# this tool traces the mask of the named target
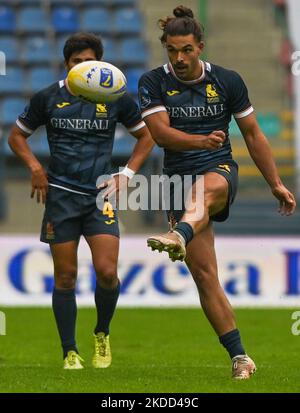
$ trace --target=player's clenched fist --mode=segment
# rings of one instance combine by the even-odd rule
[[[225,133],[223,131],[219,130],[215,131],[212,132],[212,133],[208,135],[203,137],[203,145],[202,149],[213,150],[219,149],[221,148],[226,137]]]

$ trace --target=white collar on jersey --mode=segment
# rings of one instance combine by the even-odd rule
[[[204,79],[205,75],[205,70],[210,71],[211,71],[211,67],[210,63],[206,62],[204,62],[200,60],[200,63],[202,67],[202,73],[200,77],[194,80],[186,81],[179,79],[176,74],[170,62],[164,65],[163,67],[165,71],[167,74],[171,72],[174,77],[180,82],[187,85],[191,85],[196,84],[200,82]]]

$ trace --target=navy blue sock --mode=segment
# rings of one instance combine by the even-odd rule
[[[184,238],[186,245],[191,241],[194,236],[193,227],[192,229],[191,225],[185,222],[179,222],[176,226],[174,230],[177,232]]]
[[[240,334],[238,329],[235,329],[219,337],[220,343],[225,347],[229,354],[231,358],[236,357],[234,356],[241,355],[246,354],[246,353],[242,344]]]
[[[67,354],[70,350],[78,351],[76,347],[75,336],[75,330],[77,311],[76,301],[75,294],[75,289],[66,290],[58,289],[54,288],[52,298],[52,306],[55,317],[58,330],[60,337],[63,350],[63,357],[65,358]]]
[[[103,332],[107,335],[109,334],[109,326],[115,310],[119,295],[120,291],[120,282],[115,289],[104,289],[96,282],[95,296],[95,300],[97,312],[97,324],[95,328],[94,333]]]

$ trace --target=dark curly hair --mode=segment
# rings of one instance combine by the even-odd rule
[[[95,35],[91,33],[82,32],[78,32],[70,36],[66,41],[63,50],[63,54],[66,62],[68,62],[71,56],[75,52],[79,52],[89,48],[95,52],[96,58],[97,60],[101,60],[103,53],[103,45],[101,39]]]
[[[192,10],[182,5],[177,7],[173,11],[174,17],[168,17],[164,19],[159,19],[158,24],[163,33],[160,39],[163,44],[166,43],[167,35],[174,36],[181,35],[185,36],[186,35],[193,34],[198,42],[202,42],[204,34],[204,30],[203,26],[194,19],[194,15]]]

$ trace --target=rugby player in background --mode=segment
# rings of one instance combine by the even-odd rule
[[[273,194],[280,202],[279,212],[288,216],[293,213],[296,205],[294,197],[281,182],[268,141],[260,129],[255,117],[245,84],[238,73],[201,60],[200,56],[204,46],[203,39],[203,30],[199,23],[194,19],[192,10],[180,5],[174,9],[174,17],[168,17],[159,21],[162,32],[161,43],[166,47],[169,59],[168,63],[143,75],[139,83],[139,93],[142,115],[156,143],[165,149],[164,174],[171,176],[176,174],[193,176],[192,201],[196,199],[197,189],[201,180],[196,181],[196,175],[204,175],[204,212],[198,216],[199,211],[184,209],[176,210],[171,194],[171,211],[169,211],[169,221],[178,223],[168,233],[150,237],[147,246],[160,251],[167,251],[172,260],[185,260],[196,284],[199,294],[202,307],[209,321],[232,359],[232,377],[238,379],[248,379],[255,370],[255,365],[243,347],[231,305],[219,283],[212,221],[226,221],[237,190],[238,166],[232,158],[228,129],[233,114],[248,146],[249,153],[269,185]]]
[[[141,166],[151,151],[154,143],[146,126],[142,119],[137,105],[131,97],[126,94],[115,103],[97,105],[83,102],[69,93],[63,79],[40,91],[33,96],[25,110],[18,118],[9,138],[10,147],[30,170],[32,187],[31,197],[37,196],[37,202],[45,202],[45,210],[41,233],[41,241],[49,243],[53,260],[55,283],[52,304],[63,350],[64,369],[79,369],[83,367],[81,358],[78,353],[75,337],[76,315],[77,311],[75,295],[77,272],[77,252],[80,235],[84,236],[90,248],[97,280],[95,294],[95,300],[97,312],[97,323],[94,331],[95,349],[92,363],[95,368],[107,368],[111,362],[111,354],[109,340],[109,326],[118,300],[120,285],[117,274],[117,266],[119,246],[119,234],[117,213],[109,202],[105,202],[102,211],[97,208],[96,203],[97,190],[96,181],[99,176],[110,174],[112,152],[116,123],[120,121],[137,140],[132,154],[125,169],[111,179],[110,187],[114,184],[117,193],[126,186],[129,179]],[[100,38],[88,33],[77,33],[68,38],[64,46],[63,52],[67,71],[81,62],[102,59],[103,47]],[[29,147],[26,139],[41,125],[46,125],[48,139],[50,150],[50,163],[47,173]],[[111,188],[106,188],[106,193],[111,193]]]

